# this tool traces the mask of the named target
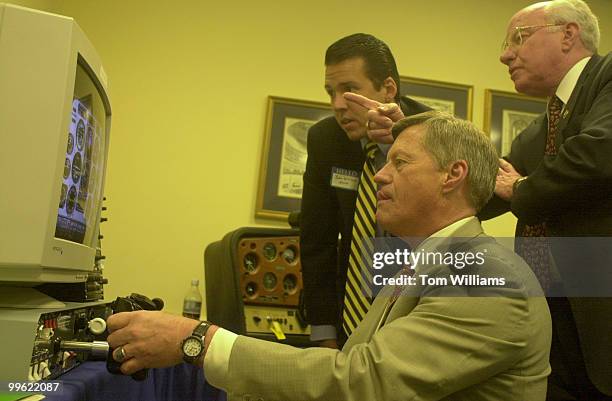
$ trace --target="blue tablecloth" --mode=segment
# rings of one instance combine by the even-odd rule
[[[168,368],[150,369],[146,380],[139,382],[127,376],[115,375],[108,373],[105,362],[86,362],[57,379],[62,382],[62,392],[57,394],[47,393],[45,400],[54,401],[209,401],[226,401],[226,395],[223,391],[215,388],[205,382],[202,370],[187,364],[183,364]]]

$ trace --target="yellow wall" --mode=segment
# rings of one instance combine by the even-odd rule
[[[388,42],[395,55],[402,75],[474,85],[474,122],[482,127],[485,88],[513,90],[506,68],[497,60],[508,17],[530,1],[504,0],[495,1],[469,0],[397,1],[380,5],[360,0],[352,2],[323,0],[301,2],[259,1],[214,2],[207,0],[154,1],[126,0],[35,0],[16,2],[75,17],[98,50],[109,76],[113,112],[112,133],[106,189],[109,222],[103,225],[103,248],[108,257],[106,276],[110,279],[106,298],[137,292],[164,298],[169,311],[178,312],[191,278],[203,278],[203,249],[229,231],[246,225],[279,223],[254,219],[257,183],[268,95],[327,101],[323,88],[323,52],[329,44],[344,35],[360,31],[371,33]],[[612,3],[606,0],[591,0],[592,9],[602,18],[602,54],[612,49]],[[514,218],[508,214],[485,226],[488,231],[497,235],[513,235]]]
[[[55,4],[53,0],[4,0],[1,2],[16,4],[25,7],[37,9],[49,12],[54,12],[53,9]]]

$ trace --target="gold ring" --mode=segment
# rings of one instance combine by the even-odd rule
[[[123,362],[127,357],[123,346],[122,346],[120,347],[119,347],[114,358],[117,362]]]

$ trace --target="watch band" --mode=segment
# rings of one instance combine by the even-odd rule
[[[520,177],[516,180],[515,181],[512,186],[513,194],[514,196],[514,191],[515,193],[522,181],[523,181],[529,177],[525,176],[524,177]]]
[[[199,342],[201,346],[201,352],[196,356],[189,356],[183,352],[183,360],[188,363],[192,364],[196,362],[200,357],[206,351],[205,346],[205,336],[208,330],[212,325],[212,323],[205,321],[201,321],[195,328],[190,336],[184,339],[181,348],[187,341],[192,339]]]
[[[204,337],[206,333],[211,326],[212,325],[210,322],[206,321],[201,321],[199,325],[197,326],[196,327],[192,333],[192,336],[197,336],[202,338],[202,341],[204,341]]]

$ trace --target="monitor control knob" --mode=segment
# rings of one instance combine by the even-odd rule
[[[91,333],[96,335],[100,335],[104,333],[106,329],[106,321],[103,319],[98,317],[98,318],[91,319],[88,323],[88,328]]]
[[[42,379],[41,378],[39,374],[39,365],[37,364],[32,367],[32,377],[34,381],[38,381]]]
[[[50,376],[51,375],[51,371],[50,370],[47,362],[41,362],[39,365],[38,370],[39,376],[42,378],[40,379],[44,379]]]

